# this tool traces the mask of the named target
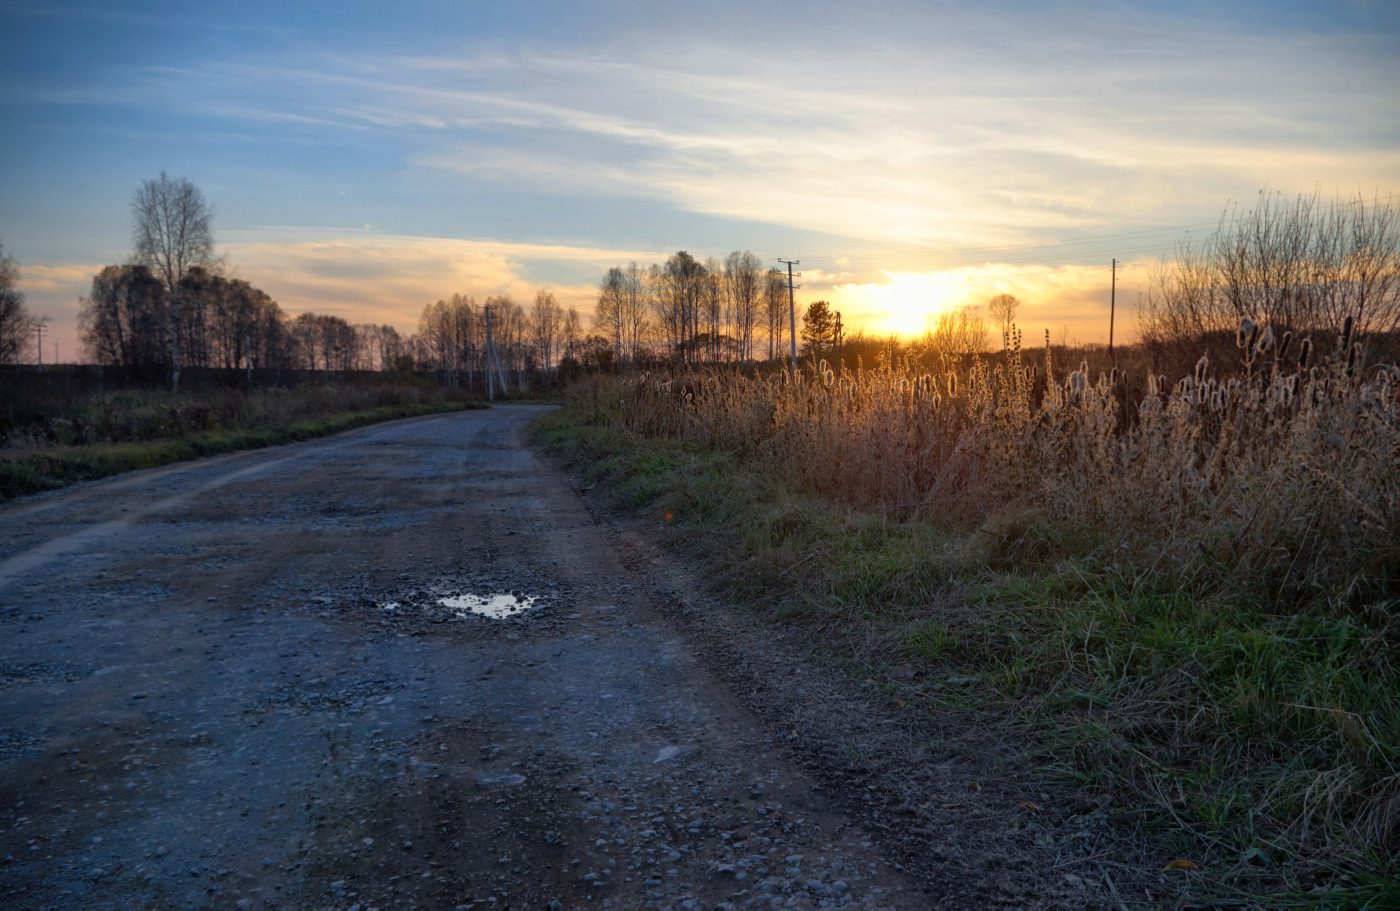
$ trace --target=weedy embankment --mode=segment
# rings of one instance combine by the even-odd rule
[[[1369,366],[1346,330],[1327,352],[1247,323],[1240,328],[1241,363],[1223,376],[1204,360],[1185,378],[1056,375],[1049,360],[1024,359],[1015,339],[998,366],[979,359],[936,376],[913,366],[851,371],[816,365],[799,378],[715,371],[576,387],[568,407],[540,423],[538,441],[608,487],[616,506],[655,519],[658,537],[717,568],[718,583],[786,622],[808,625],[849,661],[854,674],[886,679],[901,699],[948,707],[1016,728],[1045,770],[1109,798],[1116,819],[1150,840],[1164,865],[1220,899],[1370,907],[1400,900],[1394,859],[1400,851],[1400,370]],[[919,672],[914,684],[886,672],[907,662]]]
[[[385,420],[482,406],[456,391],[411,384],[388,383],[377,385],[313,385],[245,391],[226,389],[174,393],[152,389],[130,389],[105,393],[47,393],[16,387],[7,396],[7,413],[0,417],[0,500],[45,491],[80,482],[193,458],[314,438]]]

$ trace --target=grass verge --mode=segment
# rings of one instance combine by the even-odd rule
[[[853,675],[881,680],[900,698],[1014,727],[1037,764],[1061,781],[1108,797],[1118,822],[1130,825],[1154,847],[1148,874],[1164,871],[1191,879],[1194,893],[1216,903],[1374,908],[1400,906],[1394,857],[1400,848],[1400,634],[1391,604],[1340,615],[1286,613],[1228,592],[1213,594],[1167,568],[1095,560],[1092,547],[1065,547],[1037,516],[1007,511],[975,530],[900,518],[897,510],[861,509],[773,476],[735,453],[625,433],[618,400],[607,388],[581,388],[567,407],[540,420],[535,442],[590,481],[613,507],[651,523],[663,544],[707,565],[717,586],[785,623],[805,625],[845,657]]]
[[[388,420],[483,407],[475,403],[456,401],[410,402],[328,414],[319,417],[297,420],[281,426],[222,429],[188,433],[175,437],[116,442],[98,442],[27,447],[27,451],[0,454],[0,500],[62,488],[72,484],[206,456],[311,439]]]

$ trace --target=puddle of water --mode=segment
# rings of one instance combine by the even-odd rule
[[[462,617],[472,614],[498,619],[514,616],[531,608],[538,598],[528,596],[518,596],[506,593],[499,593],[485,596],[463,595],[439,599],[439,604],[457,612],[457,616]]]

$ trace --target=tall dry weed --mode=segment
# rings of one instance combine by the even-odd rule
[[[1014,332],[1005,359],[996,365],[979,358],[938,374],[906,362],[869,369],[822,363],[770,376],[700,371],[665,380],[643,376],[625,388],[622,420],[631,433],[682,440],[743,455],[769,470],[841,501],[887,509],[921,511],[973,527],[1005,510],[1036,510],[1057,530],[1096,544],[1103,558],[1153,564],[1210,586],[1227,586],[1288,608],[1303,603],[1358,604],[1394,592],[1400,498],[1400,373],[1392,366],[1369,366],[1345,326],[1331,352],[1320,358],[1311,345],[1249,324],[1241,327],[1239,368],[1222,375],[1203,357],[1190,376],[1133,378],[1141,397],[1125,395],[1129,380],[1115,371],[1091,376],[1087,363],[1065,376],[1055,375],[1048,341],[1043,357],[1026,358]]]

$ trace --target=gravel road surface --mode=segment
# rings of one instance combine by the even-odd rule
[[[523,447],[523,430],[542,406],[514,406],[385,424],[321,440],[129,475],[0,508],[0,902],[9,907],[432,908],[922,908],[932,901],[892,864],[882,842],[778,748],[787,731],[743,707],[717,666],[653,603],[645,574],[625,567],[568,482]],[[472,610],[494,595],[507,595],[519,608],[495,619]]]

